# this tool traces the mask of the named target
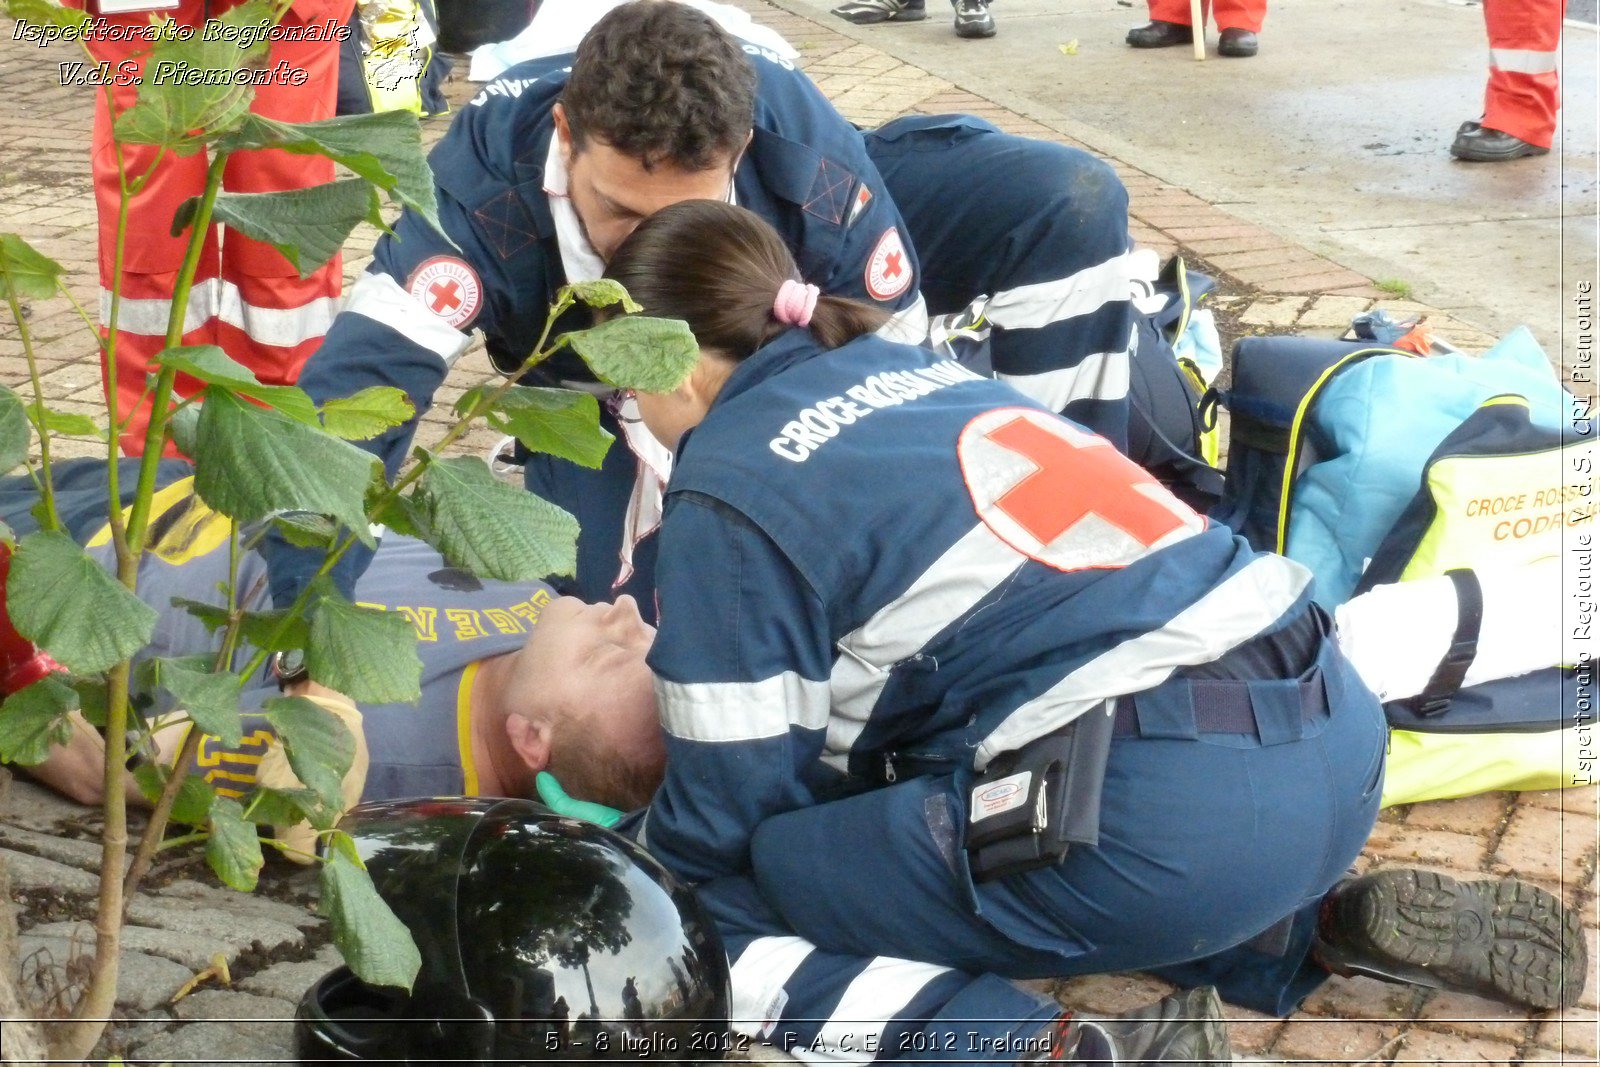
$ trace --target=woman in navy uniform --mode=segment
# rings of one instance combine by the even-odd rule
[[[668,747],[666,779],[635,833],[659,859],[702,889],[731,933],[737,987],[768,971],[771,995],[751,1010],[798,1042],[843,1003],[918,1039],[878,1053],[958,1054],[935,1031],[941,1020],[992,1019],[984,1048],[1027,1040],[1058,1010],[991,974],[1014,979],[1155,968],[1263,1011],[1288,1012],[1335,967],[1547,1006],[1574,1002],[1582,983],[1582,935],[1554,897],[1520,883],[1463,883],[1400,869],[1342,882],[1379,809],[1386,729],[1379,705],[1337,649],[1327,618],[1306,596],[1309,572],[1197,516],[1107,442],[1021,394],[929,351],[876,337],[883,312],[807,285],[776,232],[748,211],[705,200],[668,207],[641,223],[608,267],[650,314],[687,320],[702,347],[699,365],[678,391],[637,397],[646,426],[676,453],[659,545],[660,633],[650,655]],[[1483,936],[1466,938],[1465,911],[1482,918]],[[875,980],[892,1002],[867,1011]],[[1538,916],[1530,927],[1510,922],[1512,911]],[[1432,966],[1408,965],[1427,946]],[[1527,966],[1497,967],[1517,951]]]

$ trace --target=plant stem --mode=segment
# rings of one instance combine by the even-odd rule
[[[115,1002],[119,968],[120,937],[125,902],[122,866],[127,850],[126,796],[123,783],[126,759],[126,734],[131,664],[125,660],[108,671],[108,706],[105,745],[104,794],[105,825],[96,920],[96,956],[88,985],[74,1012],[75,1024],[52,1041],[52,1051],[61,1058],[74,1061],[85,1059],[99,1040]],[[139,552],[129,549],[122,520],[118,459],[115,341],[130,199],[154,172],[154,167],[132,188],[128,182],[121,145],[116,148],[120,191],[112,302],[107,340],[104,345],[110,424],[107,459],[109,505],[108,510],[120,580],[131,590],[136,586]],[[104,88],[109,112],[116,114],[111,87]],[[48,494],[51,481],[47,452],[41,452],[46,459],[44,481]],[[59,528],[51,496],[47,496],[50,517]]]
[[[321,860],[319,856],[287,845],[273,837],[263,837],[259,839],[262,844],[275,849],[282,854],[300,858],[308,862],[317,862]]]
[[[175,845],[198,839],[206,834],[189,835],[168,841],[162,840],[177,795],[198,748],[203,732],[191,721],[191,726],[179,755],[155,805],[124,883],[124,892],[130,899],[157,853]],[[240,551],[237,520],[230,520],[229,554],[230,568],[225,588],[229,620],[213,665],[213,671],[222,672],[230,666],[242,630],[243,614],[238,608],[236,582],[240,561]],[[252,670],[243,677],[254,676]]]
[[[73,1011],[74,1023],[52,1041],[53,1050],[72,1061],[83,1060],[97,1043],[115,1003],[124,902],[121,868],[127,849],[127,832],[124,775],[129,662],[123,661],[108,671],[109,698],[108,723],[105,739],[105,825],[102,837],[101,871],[95,923],[96,953],[90,983]]]
[[[192,726],[188,731],[179,753],[171,768],[171,774],[157,800],[126,876],[121,883],[127,898],[131,900],[161,845],[161,838],[169,819],[172,808],[204,735],[202,730]]]
[[[39,423],[38,432],[41,454],[41,476],[37,481],[45,514],[44,528],[58,531],[62,525],[56,509],[51,471],[49,431],[44,424],[43,390],[32,342],[32,337],[15,292],[8,286],[6,292],[10,311],[17,325],[34,393],[34,409]]]
[[[156,474],[164,444],[165,433],[169,415],[167,409],[177,374],[176,368],[164,366],[159,373],[151,403],[151,415],[146,431],[137,492],[127,526],[129,545],[136,555],[142,550]],[[168,348],[175,347],[181,343],[188,300],[208,232],[216,199],[220,190],[228,153],[216,152],[208,166],[205,189],[192,221],[192,229],[184,261],[177,276],[164,346]]]
[[[119,551],[118,576],[126,588],[136,592],[139,561],[143,553],[151,503],[168,420],[167,406],[177,374],[175,368],[163,367],[158,376],[139,469],[138,484],[126,524],[124,552]],[[209,229],[212,212],[221,184],[228,153],[218,152],[208,166],[205,189],[194,217],[184,260],[176,279],[164,347],[174,347],[181,341],[188,300]],[[103,869],[102,879],[116,881],[130,899],[154,857],[184,776],[198,749],[203,732],[191,728],[143,834],[127,877],[118,880],[121,862]],[[114,688],[106,731],[117,734],[119,747],[126,724],[127,675],[125,668],[120,689]],[[112,805],[122,806],[123,792],[120,786],[121,760],[117,760],[118,787],[107,791],[108,822]],[[119,497],[112,497],[112,516],[119,515]],[[126,229],[123,215],[118,233]],[[121,918],[121,901],[115,914]],[[109,468],[115,468],[114,453]]]
[[[158,852],[164,851],[198,841],[207,839],[210,835],[208,831],[199,831],[169,839],[162,840],[157,849]]]
[[[130,555],[121,500],[119,455],[121,424],[119,416],[118,368],[117,361],[118,324],[122,297],[122,274],[126,249],[127,223],[135,190],[130,186],[123,149],[121,143],[114,145],[120,191],[113,268],[113,284],[105,338],[102,343],[108,414],[107,490],[108,496],[108,517],[119,573],[130,564]],[[115,114],[112,98],[112,89],[108,86],[106,90],[108,113]],[[143,178],[147,178],[154,173],[155,162]]]

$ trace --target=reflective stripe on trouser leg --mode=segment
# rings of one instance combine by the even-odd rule
[[[122,300],[117,311],[116,364],[116,417],[126,425],[118,440],[124,454],[142,455],[152,398],[146,395],[149,378],[160,371],[155,358],[165,346],[166,330],[171,311],[177,271],[150,274],[125,271],[122,277]],[[216,344],[216,305],[218,278],[201,276],[190,288],[180,345]],[[174,398],[190,397],[201,388],[201,383],[183,374],[174,378]],[[111,295],[102,291],[99,317],[104,337],[110,321]],[[101,355],[103,381],[109,393],[111,380],[104,350]],[[215,260],[203,258],[199,273],[215,270]],[[164,451],[167,456],[178,455],[170,445]]]
[[[335,315],[342,286],[342,262],[339,253],[304,279],[279,250],[229,230],[223,238],[221,274],[226,284],[219,307],[218,343],[237,361],[252,369],[263,382],[282,384],[294,383],[304,362],[317,347]],[[252,106],[253,113],[287,122],[316,121],[333,117],[337,94],[338,41],[274,41],[267,62],[307,72],[303,86],[274,82],[258,87]],[[228,160],[223,186],[230,192],[255,193],[302,189],[334,179],[334,163],[326,158],[269,150],[238,153]]]
[[[1128,414],[1127,363],[1132,331],[1126,190],[1110,167],[1081,150],[1001,133],[982,121],[958,117],[901,119],[866,137],[866,145],[904,219],[922,269],[922,286],[930,315],[952,313],[986,294],[994,373],[1042,403],[1067,397],[1065,413],[1126,448]],[[938,151],[939,167],[929,166],[929,151]]]
[[[767,1040],[807,1063],[835,1064],[898,1060],[954,1062],[1013,1062],[1024,1057],[1029,1042],[1039,1042],[1043,1028],[1061,1009],[1053,1002],[993,976],[977,976],[943,967],[890,957],[841,955],[826,952],[786,930],[746,878],[728,878],[697,886],[697,894],[719,925],[731,963],[733,1030],[754,1040]]]
[[[1484,13],[1490,49],[1490,67],[1486,87],[1483,126],[1510,134],[1539,147],[1549,147],[1553,141],[1560,101],[1557,61],[1564,10],[1563,0],[1485,0]]]

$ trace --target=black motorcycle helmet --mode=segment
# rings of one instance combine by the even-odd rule
[[[576,1059],[661,1059],[691,1062],[721,1060],[728,1039],[729,973],[721,940],[691,892],[638,846],[610,830],[555,814],[531,800],[481,799],[406,800],[357,806],[340,825],[351,834],[381,896],[412,932],[423,962],[412,991],[367,986],[343,966],[321,979],[301,999],[294,1031],[300,1063],[337,1061],[542,1063]]]

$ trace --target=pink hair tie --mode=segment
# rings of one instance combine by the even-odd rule
[[[773,306],[773,315],[777,322],[804,328],[809,325],[818,300],[820,291],[817,286],[786,279],[778,290]]]

